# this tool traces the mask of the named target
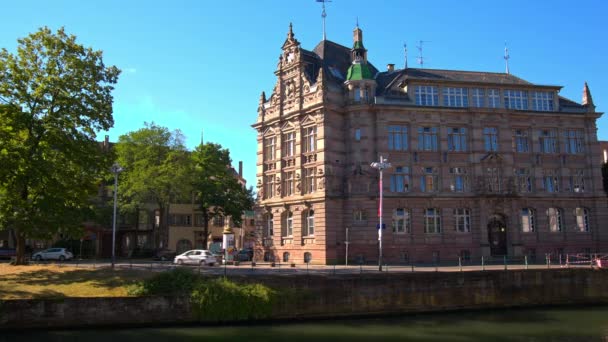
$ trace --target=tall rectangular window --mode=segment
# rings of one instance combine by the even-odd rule
[[[485,179],[486,191],[492,193],[500,193],[502,189],[502,185],[501,182],[502,180],[500,172],[500,168],[496,167],[486,167],[485,170]]]
[[[410,215],[408,210],[403,208],[396,208],[393,213],[392,228],[394,233],[411,233],[411,224]]]
[[[450,190],[454,192],[463,192],[467,191],[468,187],[468,183],[466,173],[466,169],[462,167],[454,167],[449,169],[450,173],[452,177],[452,182],[450,185]]]
[[[276,137],[269,137],[264,139],[264,161],[270,161],[275,160],[276,156]]]
[[[425,106],[435,106],[439,105],[438,96],[438,88],[435,86],[415,86],[416,96],[416,105]]]
[[[534,209],[528,208],[522,208],[521,213],[521,217],[522,232],[528,233],[530,232],[534,232],[535,230],[535,213]]]
[[[558,153],[557,135],[555,130],[549,129],[544,129],[539,131],[539,139],[540,149],[541,153]]]
[[[295,152],[295,132],[287,132],[289,133],[284,133],[282,136],[283,143],[282,148],[282,153],[283,157],[289,157],[294,156]]]
[[[418,127],[418,149],[426,151],[437,151],[438,147],[437,127]]]
[[[290,196],[294,194],[295,188],[295,182],[294,178],[295,174],[294,170],[289,172],[285,172],[283,178],[284,185],[283,188],[283,195],[286,196]]]
[[[577,229],[581,232],[588,232],[590,231],[589,220],[589,213],[588,209],[579,207],[575,209],[576,221]]]
[[[303,151],[304,153],[313,152],[316,150],[316,142],[317,126],[312,126],[314,127],[310,127],[304,128],[303,141]]]
[[[573,154],[578,154],[584,152],[584,143],[583,132],[580,130],[565,130],[564,134],[566,142],[566,153]]]
[[[454,128],[450,127],[451,128],[447,128],[448,134],[447,133],[448,141],[448,150],[450,151],[461,152],[466,151],[467,147],[467,141],[466,128],[462,127],[458,128]]]
[[[488,107],[491,108],[499,108],[500,106],[500,91],[497,89],[488,89]]]
[[[559,182],[558,171],[556,170],[544,170],[543,181],[543,186],[546,192],[550,192],[551,193],[555,192],[559,192]]]
[[[471,225],[470,210],[465,208],[459,208],[454,210],[455,227],[456,231],[461,232],[470,232],[471,230]]]
[[[475,107],[484,107],[484,98],[485,92],[484,94],[484,89],[478,88],[473,88],[475,89],[471,89],[472,101],[472,106]]]
[[[316,168],[312,167],[313,168],[305,168],[304,171],[304,192],[307,193],[313,193],[316,189]]]
[[[395,167],[395,173],[390,176],[390,192],[409,192],[410,188],[410,182],[409,167]]]
[[[515,175],[516,179],[516,183],[517,191],[521,193],[528,193],[532,191],[532,184],[530,174],[530,170],[526,168],[519,168],[514,170]]]
[[[449,107],[468,107],[468,89],[464,88],[444,87],[443,90],[443,105]]]
[[[533,91],[532,94],[532,109],[536,111],[553,111],[553,92],[539,91]]]
[[[507,90],[509,89],[503,91],[504,97],[504,102],[505,108],[521,110],[525,110],[528,109],[528,96],[527,91],[517,90]]]
[[[561,209],[552,207],[547,210],[547,215],[549,224],[549,228],[551,232],[561,232],[563,229],[563,214]]]
[[[584,169],[572,169],[574,170],[570,170],[571,174],[569,178],[569,190],[576,193],[581,193],[585,191],[584,173]]]
[[[438,191],[438,180],[437,169],[433,167],[427,167],[423,169],[423,174],[421,177],[421,192],[434,192]]]
[[[268,199],[274,197],[275,195],[275,175],[267,175],[269,176],[265,176],[264,189],[264,198]]]
[[[354,90],[354,101],[356,102],[360,102],[361,100],[361,96],[360,87],[355,87]]]
[[[485,127],[484,129],[483,127],[484,144],[485,150],[489,152],[492,151],[497,151],[498,149],[498,143],[497,128],[493,127]]]
[[[523,129],[515,129],[514,131],[513,144],[513,150],[516,152],[522,153],[526,153],[530,152],[529,148],[528,131]]]
[[[435,208],[429,208],[425,210],[425,233],[430,234],[441,233],[441,219],[439,209]]]
[[[409,127],[405,126],[392,125],[387,127],[388,133],[388,149],[391,150],[404,151],[408,149],[408,128]]]

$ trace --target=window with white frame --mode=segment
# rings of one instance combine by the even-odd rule
[[[464,208],[454,209],[455,230],[459,232],[467,233],[471,231],[471,220],[470,209]]]
[[[415,86],[416,96],[416,105],[425,106],[436,106],[439,104],[438,97],[438,88],[435,86]]]
[[[430,234],[441,233],[441,221],[440,212],[438,208],[426,208],[424,217],[425,221],[425,233]]]
[[[552,207],[547,209],[547,214],[549,226],[549,230],[552,232],[559,232],[563,231],[563,213],[562,209]]]
[[[304,153],[313,152],[316,150],[316,142],[317,128],[318,127],[315,126],[311,127],[304,128],[303,141],[303,151]]]
[[[552,193],[555,192],[559,192],[559,179],[558,170],[546,169],[548,170],[544,170],[543,175],[543,186],[546,192]]]
[[[293,213],[290,211],[288,211],[285,215],[285,228],[283,232],[283,236],[286,237],[294,236],[293,235]]]
[[[391,125],[387,127],[388,133],[388,149],[391,150],[404,151],[408,149],[408,127],[406,126],[395,125]]]
[[[462,152],[467,150],[467,139],[466,128],[462,127],[451,127],[447,128],[448,148],[449,151]]]
[[[355,209],[353,212],[353,221],[356,222],[361,223],[367,221],[367,215],[365,210],[363,209]]]
[[[488,92],[488,107],[491,108],[499,108],[500,106],[500,93],[499,89],[488,89],[487,94]]]
[[[497,128],[495,127],[484,127],[483,129],[484,143],[485,150],[489,152],[492,151],[497,151],[498,149],[498,137]]]
[[[571,174],[569,178],[569,190],[576,193],[581,193],[585,191],[584,173],[584,169],[574,169],[570,171]]]
[[[295,136],[295,132],[287,132],[282,135],[283,140],[282,149],[282,153],[283,157],[289,157],[294,156],[295,152],[295,143],[296,141]]]
[[[526,168],[519,168],[514,170],[516,181],[517,192],[522,193],[528,193],[532,191],[532,183],[530,174],[530,170]]]
[[[264,197],[267,199],[271,198],[275,196],[275,175],[268,175],[263,178],[265,178],[264,187]]]
[[[313,193],[316,189],[316,170],[315,166],[310,168],[305,168],[304,171],[304,192],[307,193]]]
[[[589,210],[585,208],[581,208],[579,207],[575,209],[576,223],[576,227],[578,231],[583,232],[588,232],[590,231],[589,220]]]
[[[394,172],[390,177],[390,192],[409,192],[410,188],[410,180],[409,167],[397,166],[399,167],[395,167]]]
[[[475,107],[484,107],[484,96],[485,94],[484,89],[478,88],[473,88],[472,90],[471,88],[472,102],[472,106]]]
[[[504,97],[504,102],[505,108],[511,109],[524,110],[528,109],[528,96],[527,91],[507,89],[503,91]]]
[[[270,161],[275,160],[276,156],[276,137],[272,136],[274,137],[269,137],[264,139],[264,161]]]
[[[392,226],[393,232],[398,233],[411,233],[409,210],[402,208],[398,208],[394,210],[393,215]]]
[[[449,169],[452,178],[452,182],[450,185],[450,190],[454,192],[463,192],[467,191],[468,187],[468,180],[466,174],[466,168],[462,167],[454,167]]]
[[[584,152],[584,138],[583,131],[579,130],[567,130],[564,132],[566,143],[566,153],[573,154],[578,154]]]
[[[438,146],[437,127],[418,127],[418,149],[422,151],[438,151]]]
[[[539,131],[539,135],[540,153],[558,153],[557,135],[556,131],[553,129],[543,129]]]
[[[450,107],[468,107],[468,89],[459,87],[458,88],[454,87],[443,87],[443,105]]]
[[[502,180],[501,175],[500,168],[496,167],[486,167],[484,170],[485,175],[486,191],[492,193],[500,193],[502,189]]]
[[[424,167],[423,170],[423,174],[421,177],[421,192],[434,192],[438,191],[438,179],[437,168],[431,167]]]
[[[528,208],[522,208],[521,213],[521,222],[522,232],[528,233],[536,231],[535,230],[535,213],[534,209]]]
[[[528,131],[524,129],[516,129],[512,132],[514,132],[513,141],[513,149],[515,152],[522,153],[526,153],[530,152],[529,145],[528,135]]]
[[[306,236],[310,236],[314,235],[314,210],[310,209],[305,211],[305,225],[303,235]]]
[[[552,91],[535,91],[531,93],[532,97],[532,109],[536,111],[553,111],[553,96],[554,96]]]
[[[266,237],[272,237],[273,235],[273,216],[271,213],[267,213],[266,215],[265,213],[265,230],[264,232]]]
[[[284,172],[283,179],[284,184],[283,187],[283,195],[286,196],[290,196],[294,194],[295,190],[295,173],[294,171]]]

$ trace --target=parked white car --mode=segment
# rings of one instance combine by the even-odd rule
[[[46,260],[57,260],[61,261],[68,260],[73,258],[73,254],[64,248],[51,248],[37,252],[32,255],[32,259],[37,261]]]
[[[210,251],[206,250],[189,250],[175,257],[174,262],[176,264],[182,265],[183,264],[207,265],[212,266],[216,263],[216,258]]]

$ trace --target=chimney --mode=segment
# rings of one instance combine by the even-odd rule
[[[238,173],[241,178],[243,175],[243,162],[241,161],[239,161],[239,166]]]
[[[390,72],[394,71],[394,68],[395,64],[390,63],[388,64],[387,65],[387,71]]]

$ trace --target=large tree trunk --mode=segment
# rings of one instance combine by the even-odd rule
[[[15,264],[18,265],[24,265],[27,263],[26,260],[25,241],[25,237],[23,233],[18,230],[20,229],[15,229],[16,241],[16,257]]]

